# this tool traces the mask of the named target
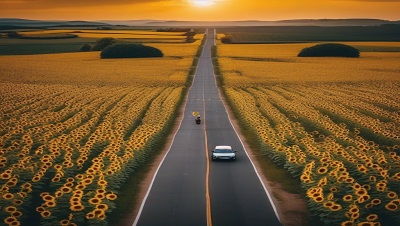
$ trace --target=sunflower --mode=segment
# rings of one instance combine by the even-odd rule
[[[332,206],[331,205],[330,210],[334,211],[338,211],[342,209],[342,206],[338,204],[336,204]]]
[[[344,221],[346,222],[342,222],[340,226],[353,226],[354,225],[352,221]]]
[[[55,197],[54,197],[50,195],[47,194],[45,195],[41,198],[45,201],[55,201]]]
[[[394,211],[398,209],[398,206],[395,204],[391,202],[387,204],[386,203],[385,208],[390,211]]]
[[[92,211],[94,212],[93,213],[97,216],[102,215],[100,214],[105,214],[105,210],[101,209],[96,209]]]
[[[22,216],[23,214],[23,213],[19,211],[14,211],[16,212],[11,213],[11,215],[17,218]]]
[[[96,209],[100,209],[105,211],[108,210],[108,205],[104,204],[98,204],[97,206],[96,204]]]
[[[10,193],[5,193],[2,197],[6,200],[10,200],[14,198],[14,194]]]
[[[51,216],[51,212],[46,210],[41,212],[40,213],[43,218],[47,218]]]
[[[107,185],[109,183],[105,180],[99,180],[98,183],[98,185],[103,186],[103,185]]]
[[[374,223],[372,222],[361,222],[356,225],[358,226],[374,226]]]
[[[6,179],[10,179],[11,177],[11,171],[10,173],[6,172],[0,174],[0,178],[6,180]]]
[[[322,205],[326,208],[332,207],[335,203],[331,201],[327,202],[326,202]]]
[[[363,188],[366,190],[370,190],[371,188],[371,186],[367,184],[362,186],[364,187]]]
[[[77,196],[82,197],[84,192],[83,191],[78,189],[79,190],[74,190],[73,192],[74,196]]]
[[[355,194],[359,196],[366,195],[367,193],[367,191],[365,189],[361,188],[357,190],[356,190]]]
[[[338,190],[338,188],[333,186],[333,187],[330,188],[330,191],[333,192],[337,192]]]
[[[32,192],[32,188],[30,187],[25,187],[27,188],[23,188],[23,191],[27,193],[28,193]]]
[[[60,177],[58,176],[54,176],[56,177],[52,178],[52,182],[59,182],[60,181]]]
[[[81,201],[71,201],[69,202],[71,206],[80,205],[81,205]]]
[[[358,219],[360,215],[360,213],[358,212],[354,213],[351,213],[350,219],[351,218],[353,220]]]
[[[117,197],[117,195],[113,193],[110,193],[106,195],[106,198],[109,200],[115,200]]]
[[[70,202],[78,202],[82,199],[79,197],[72,197],[70,200]]]
[[[75,211],[82,211],[85,207],[84,206],[80,204],[78,204],[70,206],[70,210]]]
[[[329,193],[327,197],[327,200],[332,200],[334,198],[334,194],[333,193]]]
[[[355,190],[357,190],[362,188],[362,186],[358,183],[356,183],[351,187]]]
[[[92,212],[90,212],[86,214],[86,218],[89,219],[93,219],[95,216],[96,215]]]
[[[9,191],[9,187],[5,186],[4,186],[0,189],[0,193],[1,191],[4,192],[8,192]]]
[[[370,199],[370,196],[368,195],[362,195],[364,196],[360,196],[357,200],[359,203],[363,203]]]
[[[63,192],[61,191],[56,191],[55,193],[55,197],[58,198],[62,196],[63,194]]]
[[[68,182],[74,182],[75,180],[76,179],[70,177],[65,180]]]
[[[346,177],[348,178],[345,178],[345,182],[348,183],[353,183],[354,182],[354,178],[350,177]]]
[[[387,193],[387,197],[391,199],[397,198],[397,193],[392,191]]]
[[[400,205],[400,199],[395,199],[390,202],[396,205]]]
[[[12,216],[8,217],[4,219],[4,223],[8,224],[12,224],[11,223],[16,221],[18,220],[14,217],[10,217]]]
[[[69,220],[63,219],[65,220],[60,221],[61,226],[68,226],[69,224]]]
[[[82,174],[78,174],[74,177],[78,179],[78,180],[82,180],[84,177],[84,175]]]
[[[101,199],[94,197],[96,198],[93,198],[89,199],[89,203],[95,205],[101,203]]]
[[[376,190],[382,192],[384,192],[386,189],[386,187],[377,187]]]
[[[80,184],[76,186],[75,189],[80,190],[82,190],[86,188],[86,185]]]
[[[5,211],[9,213],[13,213],[13,212],[17,211],[17,208],[13,206],[9,206],[5,208]]]
[[[317,173],[320,174],[326,174],[324,173],[328,172],[328,168],[326,167],[320,167],[317,169]]]
[[[351,195],[346,195],[343,197],[343,201],[344,201],[348,202],[353,200],[353,196]]]
[[[359,209],[356,205],[352,205],[350,209],[349,210],[350,213],[359,213]]]
[[[94,196],[99,199],[104,199],[105,198],[105,194],[103,193],[98,193]]]
[[[72,188],[68,187],[61,187],[60,191],[62,191],[64,193],[70,193],[72,190]]]
[[[96,217],[100,220],[105,220],[106,216],[104,213],[102,214],[100,214]]]
[[[310,176],[306,175],[301,175],[300,178],[303,182],[307,183],[307,181],[311,181],[311,180]]]
[[[45,204],[47,207],[55,207],[56,206],[56,202],[54,201],[46,201]]]
[[[41,177],[37,176],[33,177],[32,180],[33,182],[37,182],[40,181]]]
[[[68,182],[63,185],[66,187],[71,187],[71,189],[74,185],[74,183],[72,182]]]
[[[371,214],[366,217],[367,221],[376,221],[378,219],[378,215],[374,214]]]
[[[317,202],[323,202],[324,201],[324,197],[322,196],[318,196],[314,198],[314,201]]]
[[[36,211],[40,213],[46,210],[45,209],[45,208],[41,206],[40,206],[36,208]]]
[[[374,205],[373,203],[367,203],[365,206],[366,209],[372,208]]]

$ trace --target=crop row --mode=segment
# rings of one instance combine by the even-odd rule
[[[373,52],[361,52],[360,59],[332,58],[313,58],[301,59],[295,56],[301,49],[313,45],[312,43],[282,44],[253,44],[217,45],[218,64],[224,91],[231,106],[242,125],[251,134],[262,153],[292,174],[295,180],[299,180],[307,197],[310,212],[319,218],[327,225],[341,225],[345,226],[360,225],[391,225],[400,224],[399,212],[400,170],[400,116],[398,64],[398,43],[367,42],[351,43]]]
[[[118,189],[135,167],[135,161],[140,161],[145,151],[152,148],[156,142],[165,135],[165,125],[170,123],[183,91],[183,87],[82,87],[62,85],[48,85],[6,84],[1,85],[1,99],[0,144],[0,205],[4,209],[0,213],[1,218],[7,225],[17,225],[34,220],[42,225],[106,225],[107,214],[116,206],[112,201],[118,198]]]
[[[398,192],[400,188],[400,136],[400,119],[398,113],[400,109],[397,99],[398,87],[389,83],[378,87],[374,85],[303,85],[288,85],[263,86],[243,88],[227,87],[226,93],[240,119],[253,133],[258,139],[263,153],[290,172],[294,177],[299,179],[309,199],[309,205],[311,212],[320,217],[328,225],[385,225],[391,222],[400,223],[399,213],[400,201]]]

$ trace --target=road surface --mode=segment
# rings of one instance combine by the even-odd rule
[[[226,226],[252,226],[263,225],[276,226],[280,225],[277,214],[268,193],[260,179],[229,119],[227,112],[220,97],[216,83],[211,60],[211,48],[214,43],[214,30],[209,30],[207,34],[207,38],[199,62],[192,86],[189,92],[182,121],[169,150],[158,169],[133,225],[144,226]],[[217,145],[231,145],[237,152],[237,160],[227,162],[219,161],[215,162],[210,159],[212,149]],[[195,124],[193,112],[200,112],[202,119],[202,125]]]

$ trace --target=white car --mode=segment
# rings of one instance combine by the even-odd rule
[[[237,152],[233,150],[231,146],[226,146],[226,145],[224,146],[216,146],[212,152],[212,160],[236,160],[236,156],[235,152]]]

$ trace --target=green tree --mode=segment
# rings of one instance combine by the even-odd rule
[[[80,49],[80,51],[86,52],[91,50],[92,49],[91,45],[90,45],[86,43],[87,44],[82,45]]]
[[[93,47],[92,48],[93,51],[100,51],[107,47],[108,46],[109,46],[116,43],[117,41],[116,39],[109,37],[105,37],[107,38],[102,38],[98,40],[97,41]]]
[[[298,55],[298,57],[359,57],[360,55],[359,50],[351,46],[346,45],[337,43],[326,43],[324,44],[320,44],[302,49]]]
[[[118,44],[111,45],[107,47],[101,52],[100,57],[103,58],[140,58],[159,57],[163,57],[164,55],[161,50],[158,49],[150,46],[146,46],[141,44],[127,43],[116,43]]]

